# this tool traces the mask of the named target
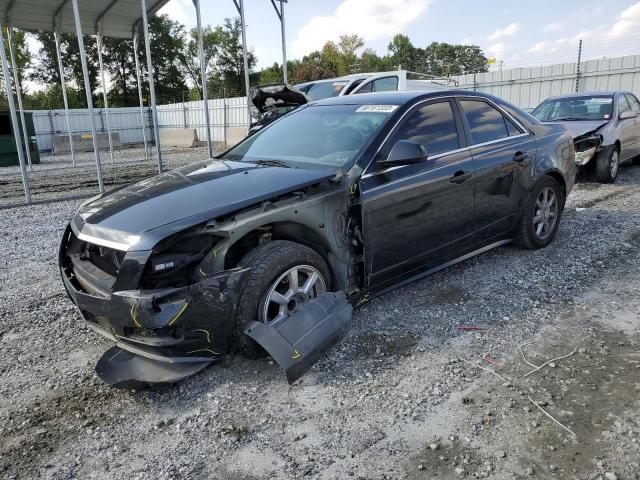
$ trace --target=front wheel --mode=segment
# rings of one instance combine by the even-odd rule
[[[619,153],[617,147],[613,146],[598,153],[598,154],[595,160],[596,162],[595,168],[596,174],[596,178],[599,183],[613,183],[617,176],[619,165]]]
[[[330,290],[330,272],[324,259],[314,250],[306,246],[290,241],[277,240],[255,248],[241,259],[239,266],[251,269],[240,297],[236,317],[236,344],[240,351],[251,358],[256,358],[265,354],[264,350],[255,342],[242,332],[250,322],[255,320],[265,323],[278,322],[300,310],[307,301],[325,292]]]
[[[546,246],[553,241],[556,235],[560,220],[562,210],[564,206],[564,195],[559,184],[554,178],[547,176],[542,179],[527,195],[524,201],[521,216],[518,233],[515,241],[519,246],[530,249],[538,249]]]

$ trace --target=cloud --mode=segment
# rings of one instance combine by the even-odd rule
[[[565,27],[565,24],[562,22],[555,22],[557,23],[553,23],[549,24],[542,28],[543,33],[544,32],[558,32],[562,31]]]
[[[545,50],[547,46],[547,43],[543,41],[544,42],[539,42],[532,47],[527,50],[527,52],[533,53],[534,52],[540,52]]]
[[[519,32],[521,28],[519,23],[514,22],[509,25],[503,28],[495,30],[494,32],[487,36],[487,41],[494,41],[499,39],[503,37],[515,34]]]
[[[621,13],[616,22],[611,29],[611,36],[620,36],[632,32],[637,32],[640,27],[640,1],[625,10]]]
[[[339,36],[345,34],[356,34],[362,37],[366,41],[390,38],[395,34],[404,32],[408,26],[419,18],[426,10],[432,0],[343,0],[332,15],[320,16],[315,16],[299,29],[297,36],[292,45],[292,51],[295,56],[302,56],[315,50],[319,50],[328,40],[337,41]]]
[[[195,24],[195,8],[191,0],[171,0],[163,7],[159,11],[160,14],[167,14],[172,19],[188,26]],[[204,7],[202,4],[201,9]]]

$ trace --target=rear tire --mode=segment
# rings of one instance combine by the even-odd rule
[[[549,176],[544,176],[527,195],[523,203],[523,209],[515,242],[518,246],[529,249],[537,249],[545,247],[552,242],[556,235],[565,201],[564,195],[557,180]]]
[[[618,149],[615,145],[599,152],[595,160],[596,163],[595,168],[596,178],[599,183],[612,183],[614,182],[618,172],[620,158]]]
[[[277,316],[277,304],[267,305],[269,294],[277,293],[277,287],[283,293],[293,290],[291,286],[291,279],[288,275],[283,278],[284,274],[295,269],[298,287],[304,287],[314,272],[318,274],[319,278],[309,294],[304,294],[301,288],[298,295],[292,296],[290,304],[280,310],[286,316],[298,310],[305,301],[324,291],[330,291],[330,271],[324,259],[313,249],[291,241],[276,240],[255,248],[246,254],[240,261],[238,266],[251,269],[241,292],[236,315],[236,347],[242,353],[251,358],[258,358],[265,355],[264,349],[242,332],[251,321],[262,321],[266,323],[274,319],[269,316]]]

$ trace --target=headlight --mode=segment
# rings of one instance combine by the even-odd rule
[[[597,134],[588,134],[577,138],[574,140],[574,144],[576,152],[575,160],[577,165],[582,166],[586,164],[595,154],[602,142],[602,136]]]
[[[184,233],[176,237],[172,237],[158,244],[150,258],[143,273],[142,284],[143,288],[181,287],[193,284],[197,279],[194,273],[196,267],[220,239],[218,236],[199,233]]]

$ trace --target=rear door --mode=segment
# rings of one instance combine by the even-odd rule
[[[467,136],[467,140],[472,154],[475,168],[475,225],[474,244],[484,244],[499,240],[509,233],[519,219],[520,206],[536,154],[535,136],[529,132],[504,111],[490,101],[476,97],[459,98],[460,106]]]
[[[635,126],[635,138],[634,149],[633,147],[632,152],[633,157],[640,155],[640,102],[635,95],[631,94],[625,94],[628,103],[632,111],[636,112],[636,117],[634,122]]]
[[[368,286],[382,288],[456,256],[470,245],[473,228],[474,193],[473,184],[473,165],[470,153],[465,147],[462,125],[453,100],[441,99],[421,103],[406,114],[387,140],[361,180],[360,187],[364,220],[365,252],[368,274]],[[419,141],[426,147],[429,157],[421,163],[383,168],[379,162],[386,158],[392,146],[399,140]]]

